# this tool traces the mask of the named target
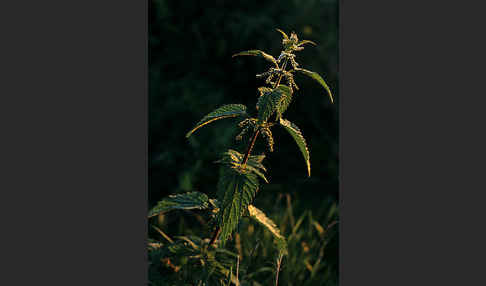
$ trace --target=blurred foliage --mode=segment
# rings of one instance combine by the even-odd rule
[[[335,101],[332,105],[327,97],[323,95],[321,86],[305,76],[296,75],[300,89],[295,95],[295,100],[286,114],[299,126],[306,138],[311,155],[312,176],[307,178],[303,160],[291,137],[276,128],[274,134],[276,145],[274,153],[267,153],[266,163],[270,184],[265,184],[257,195],[254,204],[265,211],[281,228],[283,234],[289,238],[289,255],[284,258],[278,285],[337,285],[338,247],[337,226],[333,227],[335,234],[330,238],[326,236],[326,248],[318,265],[311,271],[307,265],[314,265],[319,258],[323,241],[312,221],[325,227],[338,219],[338,119],[339,101],[338,78],[338,2],[321,0],[248,1],[177,1],[151,0],[149,6],[149,208],[153,207],[161,198],[171,194],[192,191],[203,192],[214,198],[218,178],[217,174],[218,166],[214,163],[226,149],[245,150],[245,140],[237,141],[233,140],[238,133],[231,119],[213,123],[213,128],[201,128],[196,135],[186,139],[185,134],[207,113],[224,104],[243,103],[254,113],[254,103],[263,80],[254,77],[267,69],[268,63],[256,58],[231,58],[232,54],[243,50],[262,49],[276,57],[281,48],[281,36],[275,29],[280,28],[287,32],[294,30],[303,38],[316,42],[318,47],[310,46],[298,54],[298,59],[305,67],[322,75],[332,90]],[[265,266],[274,269],[274,258],[271,254],[273,240],[255,224],[255,231],[261,230],[261,234],[246,237],[248,231],[241,231],[242,249],[249,249],[259,241],[259,250],[253,254],[252,262],[245,268],[246,259],[250,257],[248,253],[242,256],[242,270],[249,274]],[[171,235],[210,235],[210,231],[200,223],[204,218],[193,215],[152,218],[148,224],[156,225]],[[272,276],[263,272],[255,275],[261,285],[269,285]],[[258,140],[255,153],[265,151],[265,141]],[[294,219],[288,213],[287,198],[291,198]],[[295,223],[303,217],[302,224],[290,239]],[[150,227],[149,237],[160,238],[159,232]],[[161,274],[151,267],[150,278]],[[247,229],[249,222],[240,224],[240,230]],[[279,197],[282,203],[276,203]]]

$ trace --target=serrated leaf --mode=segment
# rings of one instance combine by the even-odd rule
[[[263,179],[267,184],[268,182],[264,174],[260,172],[260,169],[266,172],[266,168],[261,164],[262,161],[265,157],[265,155],[250,155],[246,164],[245,169],[254,173]],[[230,149],[227,152],[223,153],[223,158],[215,162],[220,163],[224,163],[228,164],[232,168],[238,170],[242,168],[242,163],[244,155],[234,150]]]
[[[281,94],[278,105],[277,106],[278,117],[280,118],[285,111],[286,111],[292,100],[292,91],[290,87],[282,84],[277,87],[277,88],[281,93]]]
[[[190,192],[188,193],[179,194],[175,195],[171,195],[158,202],[156,206],[152,208],[149,212],[148,217],[152,217],[161,213],[173,210],[205,209],[209,208],[209,199],[206,194],[198,192]]]
[[[324,87],[328,94],[332,103],[333,103],[333,98],[330,89],[324,80],[318,73],[310,71],[305,69],[298,68],[294,70],[297,71],[306,75],[312,78],[318,82]]]
[[[243,51],[233,55],[232,57],[241,56],[258,56],[262,57],[268,61],[272,63],[277,67],[278,67],[278,65],[274,57],[260,50],[250,50],[246,51]]]
[[[276,101],[275,96],[272,89],[272,91],[265,92],[265,93],[258,98],[256,108],[257,106],[258,114],[258,118],[259,122],[264,122],[275,112],[275,108],[278,101],[278,98]]]
[[[218,213],[218,217],[219,227],[221,228],[220,241],[224,244],[239,222],[243,214],[247,209],[248,205],[252,202],[258,190],[259,185],[257,176],[251,172],[241,172],[223,165],[218,184],[218,200],[220,203],[220,210]]]
[[[286,252],[287,249],[285,237],[281,235],[280,231],[274,222],[269,218],[260,210],[254,206],[249,204],[248,209],[248,210],[250,217],[262,225],[269,231],[272,233],[276,240],[277,248],[281,251]]]
[[[216,120],[225,118],[241,116],[247,116],[246,110],[246,106],[241,104],[227,104],[229,105],[224,105],[220,107],[203,117],[196,125],[193,129],[186,134],[186,137],[188,137],[194,132],[203,126]]]
[[[258,116],[258,120],[261,122],[266,122],[273,113],[278,112],[278,119],[285,112],[289,105],[292,99],[292,90],[287,85],[280,84],[277,88],[264,92],[263,95],[259,97],[257,102]]]
[[[262,173],[256,168],[248,164],[248,161],[247,164],[245,168],[254,173],[260,177],[267,183],[269,183],[269,182],[266,177],[265,177],[263,173]]]
[[[307,167],[308,175],[310,178],[310,156],[309,151],[307,147],[305,139],[302,134],[301,131],[296,125],[289,121],[284,119],[280,118],[280,125],[286,129],[290,134],[293,138],[297,144],[305,160]]]

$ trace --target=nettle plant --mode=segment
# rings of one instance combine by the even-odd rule
[[[170,261],[170,257],[183,256],[196,262],[191,264],[210,268],[202,271],[198,277],[199,281],[209,281],[211,274],[218,282],[229,281],[238,284],[238,278],[233,273],[232,267],[235,256],[223,248],[243,217],[248,216],[266,228],[273,234],[278,252],[278,267],[283,257],[287,252],[286,239],[280,232],[275,223],[261,210],[251,205],[260,187],[261,180],[267,184],[266,169],[262,163],[265,158],[264,154],[252,155],[252,151],[259,136],[265,140],[269,151],[273,151],[274,141],[271,129],[276,126],[286,130],[295,141],[305,160],[308,176],[311,176],[310,155],[306,142],[300,129],[293,123],[283,117],[293,98],[294,93],[299,89],[293,77],[297,73],[309,76],[323,86],[332,103],[333,98],[329,87],[319,74],[299,67],[295,53],[304,49],[305,44],[317,45],[310,40],[299,40],[294,32],[289,36],[281,30],[277,29],[282,35],[283,49],[277,59],[261,50],[251,50],[238,53],[232,56],[255,56],[262,57],[272,65],[266,72],[256,75],[257,78],[264,78],[266,86],[258,87],[257,113],[255,117],[248,114],[246,105],[236,104],[223,105],[205,116],[186,134],[187,138],[200,128],[214,121],[226,118],[242,118],[238,125],[242,130],[235,140],[242,140],[244,134],[250,134],[247,150],[241,152],[231,149],[223,153],[221,159],[215,162],[221,164],[216,199],[211,199],[204,193],[194,192],[172,195],[158,202],[156,206],[149,211],[149,218],[173,210],[206,210],[213,230],[209,240],[196,237],[179,237],[176,243],[161,230],[157,229],[167,240],[169,244],[149,243],[149,249],[158,251],[159,258],[178,270]],[[275,282],[278,283],[278,270]]]

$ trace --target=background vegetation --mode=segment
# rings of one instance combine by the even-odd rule
[[[268,66],[265,61],[252,57],[231,58],[232,54],[244,50],[261,49],[277,57],[281,47],[281,36],[274,28],[280,28],[288,33],[293,30],[303,39],[308,39],[318,43],[317,47],[309,46],[298,54],[298,61],[310,70],[317,72],[323,76],[333,92],[335,103],[331,104],[319,85],[305,76],[298,77],[300,91],[296,91],[295,100],[287,112],[287,116],[300,127],[307,141],[311,155],[312,177],[308,178],[303,160],[291,137],[276,128],[273,136],[278,143],[274,152],[267,154],[266,163],[270,184],[263,185],[253,204],[264,211],[275,221],[289,241],[289,255],[283,259],[278,285],[337,285],[338,277],[338,129],[339,92],[338,85],[338,1],[311,0],[253,1],[179,1],[151,0],[149,7],[149,209],[161,198],[171,194],[198,190],[214,197],[219,167],[213,163],[225,149],[236,147],[234,138],[239,132],[231,126],[231,119],[214,122],[212,128],[203,128],[187,140],[184,135],[205,114],[224,104],[241,103],[254,110],[257,90],[263,80],[255,78],[255,74],[265,71]],[[228,247],[243,256],[240,271],[243,285],[271,285],[274,278],[275,256],[270,235],[261,228],[245,220],[240,227],[240,237],[228,243]],[[211,235],[205,224],[205,219],[197,213],[181,213],[150,219],[149,238],[160,239],[161,235],[151,226],[156,226],[170,236],[185,235]],[[162,281],[168,277],[157,261],[152,261],[149,278],[156,285],[170,285]],[[264,149],[264,142],[256,145],[256,153]],[[177,275],[185,273],[183,268]]]

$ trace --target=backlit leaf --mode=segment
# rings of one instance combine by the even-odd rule
[[[309,151],[307,147],[305,139],[302,134],[300,130],[296,125],[289,121],[284,119],[280,118],[280,125],[286,129],[293,138],[297,144],[305,160],[307,167],[308,175],[310,178],[310,156]]]
[[[254,173],[260,177],[267,183],[269,182],[261,171],[267,172],[265,168],[261,163],[265,155],[250,155],[247,162],[245,168],[245,169]],[[234,150],[230,149],[227,152],[223,153],[223,157],[216,163],[224,163],[228,164],[232,168],[237,169],[243,168],[242,163],[244,155]]]
[[[262,57],[268,61],[272,63],[277,67],[278,67],[278,65],[274,57],[260,50],[250,50],[246,51],[243,51],[233,55],[232,57],[241,56],[258,56]]]
[[[306,75],[312,78],[318,82],[324,87],[328,94],[330,98],[331,102],[333,102],[333,98],[330,89],[324,80],[318,73],[310,71],[305,69],[298,68],[294,70],[297,71]]]
[[[281,235],[280,231],[274,222],[269,218],[260,210],[254,206],[249,204],[248,209],[250,217],[262,225],[269,231],[272,233],[276,240],[276,244],[279,250],[279,251],[286,252],[287,249],[285,237]]]
[[[196,125],[193,129],[186,134],[186,137],[188,137],[195,131],[201,127],[216,120],[225,118],[241,116],[247,116],[246,110],[246,106],[241,104],[230,104],[226,105],[220,107],[203,117]]]
[[[286,34],[286,33],[279,29],[276,29],[277,31],[281,33],[284,38],[284,39],[288,40],[289,38]]]
[[[303,40],[299,42],[298,45],[299,46],[304,45],[308,43],[315,45],[313,46],[317,46],[317,44],[315,42],[308,40]]]
[[[280,84],[278,87],[272,90],[266,91],[258,98],[257,104],[258,114],[258,118],[260,122],[266,122],[273,113],[277,112],[279,118],[287,109],[292,99],[292,92],[290,88],[286,85]]]

